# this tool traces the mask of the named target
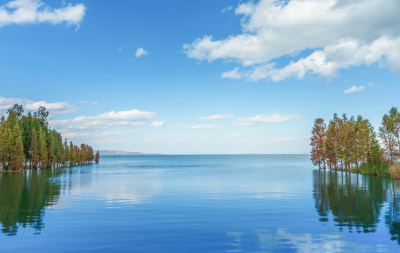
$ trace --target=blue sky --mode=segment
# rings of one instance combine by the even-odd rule
[[[400,2],[388,0],[384,6],[377,0],[344,1],[291,0],[283,2],[267,0],[257,1],[164,1],[160,0],[126,1],[91,0],[87,1],[8,0],[0,2],[0,108],[3,112],[14,103],[24,104],[27,111],[44,104],[52,115],[51,126],[60,131],[71,141],[91,143],[96,149],[107,149],[174,154],[205,153],[308,153],[311,127],[316,117],[331,118],[333,113],[360,114],[369,119],[377,130],[383,115],[392,106],[399,106],[400,82],[399,74],[400,68]]]

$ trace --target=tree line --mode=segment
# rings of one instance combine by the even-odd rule
[[[11,170],[20,170],[24,168],[36,169],[45,168],[52,168],[88,164],[92,163],[94,159],[97,164],[99,161],[99,151],[95,155],[92,147],[83,143],[79,146],[75,145],[71,142],[68,143],[67,139],[63,139],[61,134],[55,130],[50,128],[47,120],[49,113],[44,106],[39,107],[38,111],[33,113],[29,112],[24,116],[24,110],[22,105],[15,104],[7,113],[7,118],[2,115],[0,123],[0,170],[6,169]]]
[[[383,115],[382,124],[377,135],[369,120],[361,116],[355,117],[348,117],[344,113],[340,118],[336,113],[327,125],[322,117],[316,119],[312,130],[311,143],[311,159],[314,165],[323,168],[359,172],[370,174],[397,177],[398,179],[400,173],[398,160],[400,160],[400,113],[396,107],[392,107],[388,114]],[[381,146],[378,137],[381,139],[382,147]]]

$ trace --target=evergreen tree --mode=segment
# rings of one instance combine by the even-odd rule
[[[94,157],[93,150],[89,145],[83,144],[79,147],[71,142],[69,146],[66,139],[63,144],[63,139],[60,133],[55,130],[50,130],[47,121],[48,113],[45,107],[40,107],[38,111],[32,116],[30,112],[26,115],[22,115],[24,111],[22,106],[16,104],[8,110],[8,115],[7,120],[2,116],[0,123],[0,170],[7,168],[15,170],[22,169],[23,167],[38,168],[51,168],[58,167],[62,165],[66,165],[87,164],[92,162]]]
[[[31,168],[37,169],[39,167],[40,157],[40,152],[38,140],[38,135],[36,129],[32,129],[32,135],[31,152],[32,152],[31,159]]]
[[[24,159],[23,146],[20,128],[17,116],[16,115],[13,111],[10,111],[7,120],[7,127],[9,128],[9,132],[10,134],[8,138],[7,143],[8,148],[9,158],[7,162],[10,169],[15,170],[23,169],[24,167]]]
[[[45,137],[45,133],[43,129],[40,129],[38,138],[39,154],[39,160],[40,168],[47,168],[48,166],[48,153],[46,141]]]
[[[10,135],[11,134],[8,127],[7,126],[4,116],[2,118],[1,116],[0,131],[0,170],[1,170],[6,167],[7,167],[7,161],[9,160],[8,139],[8,138]]]
[[[72,142],[70,142],[69,155],[69,165],[71,166],[75,165],[77,160],[77,156],[76,151]]]

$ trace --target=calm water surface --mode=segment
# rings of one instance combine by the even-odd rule
[[[0,174],[0,252],[208,252],[400,252],[400,191],[398,182],[382,178],[314,170],[307,155],[228,155],[224,156],[128,156],[102,157],[100,164],[63,169],[32,171]]]

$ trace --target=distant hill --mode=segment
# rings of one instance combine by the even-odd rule
[[[128,156],[133,155],[160,155],[162,154],[154,153],[149,153],[133,152],[125,151],[107,150],[99,150],[100,155],[124,155]]]

